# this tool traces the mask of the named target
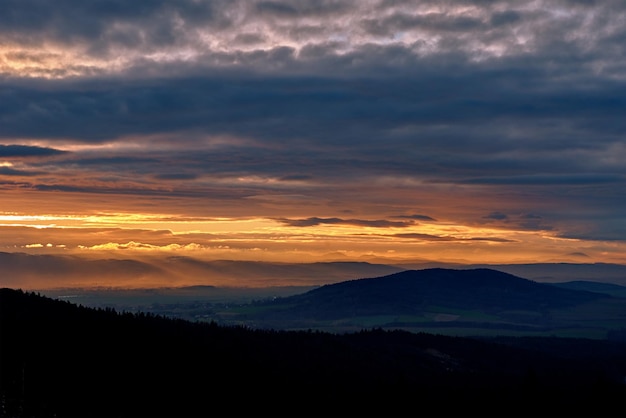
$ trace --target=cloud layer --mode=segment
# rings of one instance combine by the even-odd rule
[[[80,204],[88,211],[167,213],[191,219],[200,216],[272,220],[286,230],[341,227],[387,229],[400,240],[414,239],[433,243],[453,241],[467,245],[514,245],[517,252],[522,233],[571,241],[562,254],[584,252],[599,260],[617,259],[626,238],[626,140],[626,5],[620,1],[358,1],[76,1],[6,0],[0,19],[0,192],[5,194],[6,213],[25,213],[50,196],[91,196]],[[422,223],[474,228],[475,237],[429,230]],[[493,236],[492,229],[516,235]]]

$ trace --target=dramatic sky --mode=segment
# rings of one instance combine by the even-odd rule
[[[0,0],[0,252],[118,257],[182,255],[207,259],[290,261],[353,260],[385,261],[436,260],[474,263],[579,262],[626,262],[626,1],[573,1],[249,0]]]

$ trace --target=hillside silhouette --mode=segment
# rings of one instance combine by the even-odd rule
[[[623,416],[626,367],[626,344],[615,341],[552,338],[498,339],[475,339],[374,329],[344,334],[303,331],[258,330],[171,319],[150,314],[88,308],[26,292],[7,288],[0,290],[1,374],[0,398],[3,417],[43,417],[236,416],[403,416],[448,416],[452,415],[511,416],[520,415]]]
[[[574,334],[604,338],[608,332],[624,326],[626,319],[626,299],[610,294],[537,282],[492,269],[458,269],[431,268],[420,270],[409,270],[380,277],[358,279],[325,285],[299,294],[257,302],[252,305],[232,308],[216,318],[251,326],[279,329],[298,329],[310,327],[322,330],[339,329],[345,331],[366,327],[382,327],[386,329],[404,329],[414,331],[438,329],[442,332],[461,330],[472,335],[525,332],[529,335],[542,335],[550,333]]]
[[[294,305],[293,313],[311,308],[313,314],[321,317],[366,314],[409,314],[422,312],[425,307],[436,306],[465,309],[479,309],[491,312],[506,310],[538,310],[571,306],[605,297],[597,293],[561,288],[535,282],[495,270],[485,269],[459,270],[435,268],[420,270],[409,270],[382,277],[352,280],[323,286],[300,295],[292,296],[284,299],[285,304]]]

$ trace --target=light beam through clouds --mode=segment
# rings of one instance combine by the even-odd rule
[[[626,263],[626,140],[626,4],[620,1],[356,1],[150,1],[4,0],[0,22],[0,251],[115,258],[176,253],[200,258],[302,262],[330,260],[400,261],[425,260],[477,263],[578,262]]]

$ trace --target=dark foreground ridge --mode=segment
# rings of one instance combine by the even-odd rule
[[[118,313],[111,309],[92,309],[14,289],[0,289],[1,370],[0,403],[2,417],[22,417],[269,416],[625,416],[626,344],[615,341],[532,337],[522,339],[484,340],[398,331],[368,330],[344,335],[307,331],[275,331],[219,326],[215,323],[195,323],[146,314]]]

